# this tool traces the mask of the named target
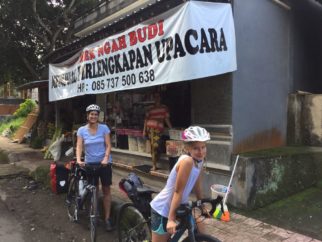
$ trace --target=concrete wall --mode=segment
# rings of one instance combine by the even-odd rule
[[[19,105],[7,104],[0,104],[0,115],[10,115],[14,114],[14,113],[19,107]]]
[[[322,109],[321,111],[322,103],[322,95],[315,94],[307,94],[303,93],[301,94],[292,94],[289,96],[288,109],[288,124],[287,131],[288,144],[293,145],[322,146]]]
[[[286,154],[273,157],[244,157],[239,161],[232,184],[232,191],[229,197],[228,202],[233,206],[246,209],[251,209],[265,206],[273,202],[287,197],[310,187],[318,182],[322,174],[322,150],[321,148],[314,150],[313,148],[307,150],[303,153],[293,154]]]
[[[210,77],[202,79],[196,80],[191,81],[191,113],[192,117],[191,119],[193,124],[231,124],[231,120],[232,90],[231,74],[225,74],[223,75]]]
[[[237,46],[237,56],[238,70],[233,73],[233,118],[232,116],[234,131],[234,152],[239,152],[279,146],[285,144],[286,138],[287,110],[287,96],[290,91],[291,83],[291,74],[290,61],[291,57],[290,48],[292,44],[291,34],[290,13],[291,12],[270,1],[246,0],[234,0],[234,11]]]
[[[208,165],[213,168],[220,169],[229,170],[231,163],[232,131],[231,132],[232,114],[232,88],[231,73],[222,75],[191,81],[191,123],[200,125],[207,129],[211,134],[211,141],[207,144],[208,153],[207,157]]]

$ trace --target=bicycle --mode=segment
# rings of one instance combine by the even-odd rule
[[[69,177],[69,183],[66,200],[68,216],[72,222],[79,222],[79,213],[83,211],[87,212],[89,217],[90,225],[90,231],[91,241],[94,242],[96,241],[96,236],[97,232],[96,229],[98,217],[98,208],[97,193],[96,186],[92,184],[94,184],[94,175],[101,165],[85,165],[85,167],[81,167],[74,162],[71,166],[71,169]],[[91,181],[87,180],[88,175],[92,177]]]
[[[152,199],[152,194],[157,192],[143,185],[139,177],[137,182],[132,182],[126,179],[122,179],[119,184],[120,190],[124,192],[130,199],[133,203],[126,203],[121,206],[118,213],[117,220],[117,231],[118,237],[120,242],[144,242],[151,241],[150,222],[150,203]]]
[[[151,213],[150,202],[152,199],[152,195],[155,191],[143,186],[136,188],[136,192],[129,194],[128,190],[120,182],[119,186],[122,191],[126,193],[132,202],[123,204],[119,212],[117,220],[117,226],[119,242],[146,242],[151,241],[151,228],[150,219]],[[221,203],[221,208],[223,213],[222,199],[219,195],[216,199],[203,199],[192,202],[192,201],[187,204],[181,204],[176,211],[176,216],[179,222],[177,229],[177,233],[170,238],[169,242],[176,242],[181,238],[186,230],[188,231],[188,236],[182,240],[188,242],[198,242],[202,241],[209,242],[220,242],[220,240],[209,235],[203,234],[198,231],[196,220],[193,217],[193,212],[196,208],[203,212],[199,215],[209,217],[215,210],[217,205]],[[204,208],[208,208],[206,213]]]
[[[182,236],[187,229],[189,235],[181,241],[185,242],[219,242],[221,241],[212,236],[202,233],[198,230],[197,223],[193,215],[193,210],[197,208],[201,211],[200,216],[204,216],[207,217],[211,216],[214,212],[218,204],[221,204],[222,211],[223,213],[222,198],[219,196],[215,199],[207,198],[195,201],[190,201],[186,204],[182,204],[177,208],[176,213],[176,217],[179,222],[177,226],[177,231],[169,241],[170,242],[174,242],[178,241]],[[209,210],[209,205],[211,207]],[[208,207],[206,210],[205,207]]]

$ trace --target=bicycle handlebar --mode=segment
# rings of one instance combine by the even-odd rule
[[[188,215],[192,213],[192,209],[195,208],[201,208],[199,209],[203,212],[201,214],[207,217],[211,216],[214,212],[218,204],[222,205],[221,206],[221,211],[224,212],[223,207],[223,198],[220,196],[219,195],[216,199],[206,198],[195,201],[189,201],[188,203],[182,204],[176,209],[176,217],[182,220],[182,219],[187,218]],[[206,202],[207,203],[211,204],[211,209],[209,213],[204,211],[203,206]],[[180,224],[176,227],[180,228],[181,224],[179,223]]]
[[[210,211],[210,214],[213,214],[218,204],[220,204],[222,212],[224,212],[223,207],[223,197],[219,196],[215,199],[209,198],[205,198],[200,200],[194,201],[190,201],[188,204],[191,209],[196,208],[201,208],[202,212],[202,205],[205,203],[210,203],[212,207]],[[205,215],[207,214],[202,214]]]
[[[96,164],[89,164],[83,163],[85,164],[81,166],[80,164],[76,163],[75,166],[76,170],[75,168],[75,174],[78,174],[80,172],[87,175],[96,174],[96,172],[99,168],[104,167],[105,167],[105,165],[100,163]],[[106,164],[106,167],[108,164],[110,163]]]

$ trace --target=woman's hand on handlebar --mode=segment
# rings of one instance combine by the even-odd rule
[[[83,161],[77,161],[77,163],[80,167],[84,167],[85,166],[85,162]]]
[[[109,156],[105,156],[103,160],[101,162],[102,167],[103,166],[107,166],[109,160]]]
[[[168,233],[170,234],[174,234],[176,233],[176,229],[177,225],[175,221],[173,220],[168,220],[166,228]]]

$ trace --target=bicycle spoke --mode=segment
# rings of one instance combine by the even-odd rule
[[[121,209],[120,214],[120,219],[119,219],[117,228],[118,228],[119,241],[122,242],[135,242],[150,241],[151,237],[149,227],[146,220],[144,218],[142,214],[133,206],[129,205]]]
[[[68,190],[66,201],[67,205],[67,211],[69,219],[73,222],[77,222],[78,220],[78,206],[77,202],[78,190],[78,183],[76,178],[74,177],[73,176],[70,180]]]

